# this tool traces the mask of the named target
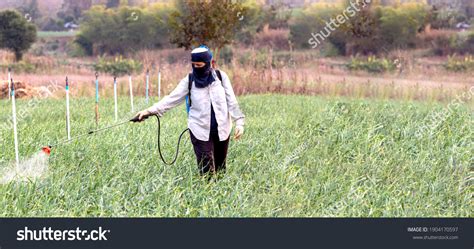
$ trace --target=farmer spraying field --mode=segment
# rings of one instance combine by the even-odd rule
[[[211,51],[205,46],[200,46],[191,52],[192,73],[181,80],[176,88],[166,97],[151,107],[136,114],[136,120],[142,121],[153,115],[163,116],[165,112],[173,108],[186,101],[188,116],[188,125],[191,140],[197,160],[198,167],[201,174],[212,173],[226,170],[226,159],[232,125],[231,119],[236,123],[234,135],[234,139],[238,139],[243,135],[245,117],[240,109],[229,78],[226,73],[214,69],[211,65],[213,56]]]

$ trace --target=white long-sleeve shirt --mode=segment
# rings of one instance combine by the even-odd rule
[[[232,127],[232,120],[235,120],[237,126],[243,126],[245,121],[245,116],[240,109],[229,78],[227,74],[221,71],[222,83],[218,78],[215,71],[212,71],[215,81],[208,86],[203,88],[198,88],[193,84],[191,91],[191,106],[188,117],[188,127],[196,138],[202,141],[209,141],[210,128],[211,124],[211,102],[213,107],[218,127],[219,140],[224,141],[229,137]],[[189,77],[187,76],[180,81],[178,85],[170,94],[148,109],[151,113],[161,116],[170,109],[184,102],[185,98],[188,93],[188,89]]]

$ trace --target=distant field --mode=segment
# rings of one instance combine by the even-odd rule
[[[251,217],[257,216],[272,217],[293,216],[316,217],[324,216],[377,217],[472,217],[472,127],[472,109],[462,105],[455,109],[434,128],[417,137],[415,135],[419,128],[430,123],[429,115],[446,110],[442,104],[377,100],[354,100],[350,99],[271,95],[252,95],[238,98],[247,117],[246,133],[240,142],[231,141],[227,174],[221,180],[209,183],[198,176],[195,160],[188,137],[176,165],[166,166],[159,160],[156,144],[156,122],[154,118],[142,124],[130,124],[53,149],[49,162],[49,172],[44,179],[27,183],[13,182],[0,186],[0,216],[118,216]],[[65,138],[64,105],[60,100],[46,100],[31,108],[19,122],[21,157],[26,158],[38,152],[41,146]],[[162,118],[162,132],[165,156],[170,157],[174,151],[177,137],[186,126],[185,106],[179,106]],[[73,137],[94,127],[94,99],[73,99],[72,108]],[[0,134],[1,158],[0,165],[4,170],[14,157],[11,130],[3,128]],[[101,99],[102,126],[113,123],[113,102],[109,99]],[[10,104],[2,99],[0,114],[2,128],[7,124],[10,113]],[[123,97],[120,106],[121,113],[125,113],[130,109],[128,99]],[[27,99],[18,103],[19,112],[28,107]]]
[[[52,38],[69,37],[73,37],[78,33],[75,31],[63,31],[59,32],[51,31],[39,31],[36,35],[40,38]]]

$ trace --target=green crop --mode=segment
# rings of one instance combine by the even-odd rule
[[[444,110],[445,105],[441,104],[379,100],[360,100],[296,96],[259,95],[239,97],[239,101],[246,116],[246,132],[241,141],[231,141],[228,157],[228,170],[224,176],[210,182],[199,176],[191,144],[186,137],[177,164],[168,167],[159,160],[156,142],[156,120],[151,119],[144,123],[126,125],[54,148],[50,157],[48,174],[42,179],[30,182],[12,182],[0,186],[0,216],[67,216],[134,217],[141,216],[164,217],[301,217],[472,217],[472,178],[473,156],[472,109],[467,105],[454,109],[443,122],[419,136],[414,135],[425,124],[431,112]],[[19,121],[20,154],[24,159],[40,151],[41,146],[64,139],[66,135],[63,100],[43,100]],[[162,119],[162,145],[166,157],[170,158],[174,152],[178,135],[186,126],[186,112],[183,105],[166,114]],[[71,103],[73,137],[94,128],[94,99],[73,99]],[[6,167],[14,161],[12,133],[7,124],[10,113],[10,103],[2,99],[0,115],[2,127],[0,131],[1,167]],[[101,127],[113,123],[113,100],[104,98],[101,102]],[[124,119],[131,116],[127,98],[122,98],[119,107]],[[24,110],[29,102],[22,100],[17,105],[19,110]]]

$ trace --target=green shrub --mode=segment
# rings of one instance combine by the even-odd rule
[[[348,69],[353,70],[359,70],[366,71],[372,73],[380,73],[394,71],[397,67],[396,63],[391,60],[384,58],[379,59],[373,56],[370,56],[365,60],[353,57],[349,63],[347,65]]]
[[[277,51],[272,54],[272,66],[277,68],[281,68],[286,66],[292,63],[295,63],[293,59],[292,60],[292,56],[291,52],[285,51]]]
[[[263,5],[255,0],[243,0],[243,6],[246,12],[241,16],[238,17],[242,28],[236,32],[236,37],[239,42],[245,45],[249,46],[254,44],[257,33],[264,31],[265,27],[277,30],[287,30],[289,25],[289,21],[297,10],[289,8],[280,2],[276,2],[270,5]]]
[[[336,46],[331,43],[326,43],[321,47],[321,51],[320,51],[322,56],[327,57],[334,57],[339,56],[344,54],[336,47]]]
[[[38,26],[40,26],[42,31],[63,31],[65,30],[64,25],[64,21],[60,19],[55,19],[50,17],[46,17],[46,19],[42,21],[42,23]]]
[[[9,68],[11,68],[12,71],[16,73],[35,73],[37,68],[37,65],[26,61],[22,61],[12,64],[0,64],[0,71],[5,71]]]
[[[269,59],[268,50],[269,49],[260,49],[260,50],[253,51],[255,50],[249,51],[247,51],[239,55],[238,59],[237,60],[239,64],[243,65],[247,65],[251,66],[255,68],[266,68],[270,66],[272,58]]]
[[[425,20],[428,13],[426,5],[418,4],[403,4],[397,7],[387,6],[379,6],[359,11],[356,16],[350,19],[346,26],[347,54],[375,54],[386,53],[395,49],[415,48],[417,35],[419,31],[423,30],[426,24]]]
[[[435,55],[443,56],[455,54],[474,54],[474,32],[458,32],[458,33],[442,36],[438,36],[434,39],[433,43],[433,51]]]
[[[274,1],[271,5],[267,6],[265,6],[263,14],[265,15],[265,20],[268,24],[271,29],[287,29],[288,27],[288,23],[293,13],[294,8],[289,8],[287,4],[283,3],[283,1]]]
[[[289,42],[288,38],[289,34],[288,29],[283,29],[275,30],[277,29],[274,29],[270,30],[265,30],[261,32],[257,33],[254,39],[255,40],[254,45],[257,48],[262,48],[266,47],[271,48],[275,50],[289,50]]]
[[[468,32],[459,33],[459,36],[462,41],[459,47],[457,52],[463,54],[474,54],[474,31],[473,31],[466,33]]]
[[[311,33],[317,33],[324,29],[327,21],[341,13],[344,10],[340,7],[332,5],[320,4],[314,4],[302,11],[299,15],[294,17],[290,22],[290,39],[295,48],[310,48],[309,39],[312,39]],[[343,53],[345,49],[345,41],[342,30],[336,30],[328,38],[328,40],[323,43],[329,42],[328,41],[335,45]]]
[[[74,42],[68,43],[67,44],[67,52],[68,56],[75,57],[82,57],[89,56],[93,54],[93,45],[87,41],[87,39],[82,40],[80,39],[80,35],[78,35],[75,40]]]
[[[376,54],[400,48],[415,47],[417,33],[421,31],[425,27],[428,13],[427,6],[422,4],[403,4],[397,7],[383,6],[378,6],[375,4],[371,7],[367,7],[358,12],[338,28],[331,32],[325,41],[323,45],[328,42],[332,44],[338,50],[340,54]],[[325,30],[326,22],[345,12],[345,7],[334,5],[314,4],[307,8],[299,15],[294,17],[290,25],[290,38],[296,48],[310,48],[309,40],[312,33],[318,33]],[[318,46],[319,49],[324,46]]]
[[[366,8],[360,11],[345,24],[344,27],[346,35],[344,38],[347,41],[345,54],[349,55],[356,54],[378,54],[384,47],[382,42],[383,40],[383,36],[379,34],[380,19],[382,15],[382,8]]]
[[[236,39],[241,43],[245,45],[251,45],[253,44],[256,33],[262,30],[265,23],[265,17],[264,13],[263,6],[255,1],[246,0],[248,1],[244,1],[243,5],[245,9],[245,15],[239,16],[239,19],[241,23],[241,28],[236,34]]]
[[[400,48],[415,47],[416,37],[419,29],[421,29],[424,25],[424,19],[427,13],[422,5],[416,6],[409,5],[398,8],[386,7],[382,8],[382,15],[380,18],[379,34],[382,40],[383,46],[388,50]]]
[[[459,72],[464,72],[470,70],[474,70],[474,57],[472,56],[467,56],[463,59],[459,59],[450,56],[448,59],[448,62],[444,65],[445,67],[448,71]]]
[[[301,16],[295,19],[290,22],[290,40],[295,48],[299,48],[304,49],[310,48],[310,44],[308,43],[308,39],[310,39],[310,36],[311,32],[317,32],[316,28],[312,28],[314,22],[313,18],[308,15],[301,15]]]
[[[82,47],[89,54],[123,54],[143,49],[147,49],[160,48],[169,46],[167,19],[171,8],[166,5],[155,5],[146,9],[134,7],[122,7],[118,9],[106,9],[102,6],[95,6],[85,13],[79,34],[76,38],[75,42]]]
[[[271,68],[269,67],[280,68],[292,64],[294,64],[296,60],[293,57],[292,52],[288,51],[274,51],[267,48],[255,50],[249,50],[235,55],[237,62],[241,65],[250,66],[256,68]]]
[[[433,9],[431,12],[431,24],[432,28],[437,29],[447,29],[454,28],[455,24],[459,22],[464,20],[466,18],[460,12],[454,9],[448,8],[442,8],[440,9]]]
[[[120,56],[115,58],[116,59],[112,61],[101,58],[99,60],[93,67],[97,72],[101,72],[110,74],[118,77],[124,75],[136,73],[141,72],[144,66],[139,62],[132,59],[124,59]]]
[[[234,54],[233,50],[231,46],[226,46],[220,50],[219,53],[218,60],[220,60],[216,63],[222,64],[222,62],[226,64],[230,64],[231,63],[234,56]]]

